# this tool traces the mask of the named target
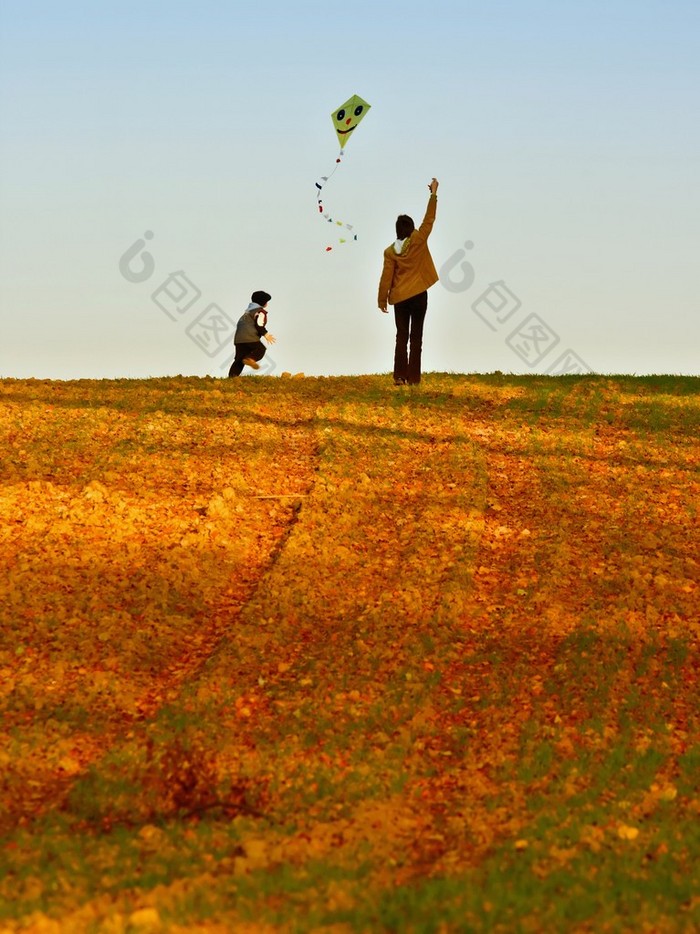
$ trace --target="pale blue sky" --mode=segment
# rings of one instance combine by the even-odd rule
[[[256,288],[272,292],[269,326],[279,341],[269,352],[269,370],[331,375],[390,371],[394,322],[375,308],[382,249],[393,240],[393,221],[403,211],[421,220],[431,176],[440,179],[438,217],[430,243],[442,281],[431,288],[424,346],[424,370],[555,373],[567,363],[601,372],[700,372],[699,197],[700,8],[696,2],[469,2],[297,3],[263,0],[245,8],[235,2],[48,2],[0,0],[0,376],[56,378],[225,374],[231,345],[226,320],[236,320]],[[315,182],[333,169],[338,151],[330,112],[354,93],[372,104],[323,194],[331,215],[354,224],[359,240],[342,246],[317,211]],[[143,281],[128,281],[119,261],[139,238],[151,259],[127,264]]]

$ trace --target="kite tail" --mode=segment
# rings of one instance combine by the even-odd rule
[[[344,154],[344,150],[341,148],[335,166],[328,176],[322,176],[320,183],[318,180],[315,184],[317,191],[317,202],[318,210],[321,215],[327,222],[343,228],[349,231],[352,236],[340,237],[338,242],[341,244],[351,241],[357,241],[357,236],[354,232],[353,225],[344,222],[340,220],[334,219],[324,207],[321,194],[325,183],[332,177],[341,162],[341,158]],[[326,252],[330,252],[333,248],[330,244],[326,248]]]

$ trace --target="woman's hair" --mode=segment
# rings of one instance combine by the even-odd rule
[[[396,233],[397,239],[402,240],[409,236],[414,231],[415,227],[413,219],[407,215],[399,215],[396,221]]]

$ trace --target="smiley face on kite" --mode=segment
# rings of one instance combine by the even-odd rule
[[[353,130],[357,127],[371,106],[359,96],[354,95],[332,113],[332,118],[335,130],[342,149],[347,143]]]

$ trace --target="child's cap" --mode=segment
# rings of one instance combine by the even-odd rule
[[[251,301],[263,307],[271,300],[271,295],[264,291],[260,290],[252,293],[251,297]]]

